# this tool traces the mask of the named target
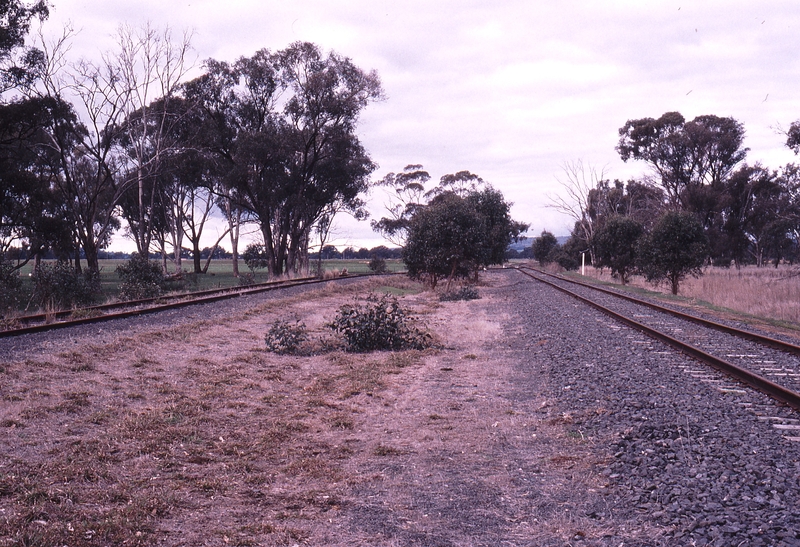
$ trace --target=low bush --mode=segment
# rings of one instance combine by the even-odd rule
[[[18,306],[20,294],[22,289],[22,282],[19,276],[18,270],[14,269],[12,265],[4,261],[0,261],[0,317],[9,310],[14,309]]]
[[[100,293],[98,279],[76,272],[67,262],[57,262],[52,264],[42,263],[33,271],[32,278],[34,287],[31,302],[42,309],[67,309],[79,306],[87,306],[96,302]]]
[[[164,291],[165,277],[160,265],[138,254],[133,254],[128,262],[117,267],[116,272],[121,280],[119,296],[120,300],[135,300],[158,297]]]
[[[443,293],[439,296],[440,301],[467,301],[481,298],[478,292],[474,287],[468,286],[464,286],[457,290]]]
[[[250,244],[241,255],[241,257],[250,270],[253,272],[258,269],[263,269],[267,267],[269,263],[267,259],[266,251],[263,245],[255,244]]]
[[[265,342],[268,350],[278,354],[295,354],[299,353],[303,342],[307,340],[306,325],[299,321],[292,324],[282,320],[276,320],[270,328],[265,337]]]
[[[254,285],[256,283],[255,279],[255,275],[252,273],[244,273],[239,276],[238,280],[239,286],[246,287]]]
[[[367,265],[370,271],[376,274],[383,274],[388,273],[388,268],[386,262],[386,260],[378,256],[374,256]]]
[[[359,352],[383,350],[423,349],[430,345],[430,335],[412,326],[412,319],[400,306],[396,298],[385,295],[379,298],[370,295],[368,305],[343,305],[334,320],[325,326],[344,336],[348,351]]]

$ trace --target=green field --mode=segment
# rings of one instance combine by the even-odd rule
[[[181,280],[170,282],[167,288],[167,292],[184,292],[220,288],[235,287],[241,284],[239,279],[233,276],[232,263],[231,259],[220,259],[211,261],[207,274],[198,274],[190,273],[192,266],[192,260],[185,260],[182,265],[183,275]],[[119,292],[119,278],[116,272],[116,267],[127,261],[120,259],[100,260],[102,299],[109,301],[115,300]],[[345,268],[349,274],[371,273],[368,267],[369,260],[335,260],[323,260],[322,265],[323,271],[340,273]],[[24,295],[22,306],[28,301],[33,287],[30,278],[33,263],[29,263],[21,269],[20,274],[23,280],[23,289]],[[405,267],[401,260],[387,260],[386,264],[390,272],[400,272],[405,271]],[[256,283],[269,281],[269,277],[265,270],[256,270],[253,274]],[[240,259],[239,270],[242,275],[252,273]],[[316,268],[316,261],[312,261],[311,268]],[[167,266],[174,267],[170,261]]]

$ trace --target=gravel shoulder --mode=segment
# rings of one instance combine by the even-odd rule
[[[444,303],[399,277],[362,281],[189,310],[126,323],[0,342],[0,545],[475,545],[797,545],[800,448],[785,440],[739,401],[691,378],[678,367],[686,361],[512,271],[487,273],[477,301]],[[324,327],[341,304],[390,286],[434,335],[438,347],[424,351],[354,354],[329,349],[331,332]],[[303,320],[315,338],[312,356],[278,356],[264,351],[263,335],[277,317]]]

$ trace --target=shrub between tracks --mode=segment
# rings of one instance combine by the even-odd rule
[[[397,299],[384,295],[379,298],[369,295],[370,304],[363,306],[358,304],[342,306],[333,321],[325,325],[344,336],[348,351],[359,352],[383,350],[424,349],[430,345],[430,335],[410,325],[411,318],[400,306]]]

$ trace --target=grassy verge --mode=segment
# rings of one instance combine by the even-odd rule
[[[236,287],[240,285],[240,279],[233,275],[232,261],[227,259],[211,261],[206,274],[196,274],[190,271],[192,267],[191,261],[183,261],[183,279],[169,284],[168,291],[175,292],[189,292],[220,288]],[[118,298],[120,286],[120,279],[116,272],[117,267],[127,261],[114,259],[112,260],[100,260],[101,301],[112,301]],[[346,269],[349,274],[370,273],[368,260],[323,260],[322,265],[323,272],[334,272],[339,273]],[[23,282],[20,311],[25,309],[33,291],[33,285],[30,278],[33,263],[29,263],[19,271]],[[256,283],[269,281],[269,276],[263,269],[252,272],[240,261],[240,274],[253,274]],[[405,272],[405,265],[400,260],[387,260],[386,265],[390,272]],[[311,265],[313,270],[317,264],[314,260]],[[27,309],[32,313],[37,310]]]
[[[628,285],[622,286],[610,276],[609,272],[588,268],[585,277],[575,272],[566,272],[566,275],[582,280],[610,286],[635,294],[653,297],[672,302],[705,308],[711,311],[735,315],[744,322],[760,321],[779,327],[800,330],[800,279],[796,268],[785,266],[777,269],[750,266],[739,269],[708,267],[700,278],[688,278],[682,282],[677,296],[671,295],[667,287],[646,283],[641,277],[635,276]]]

